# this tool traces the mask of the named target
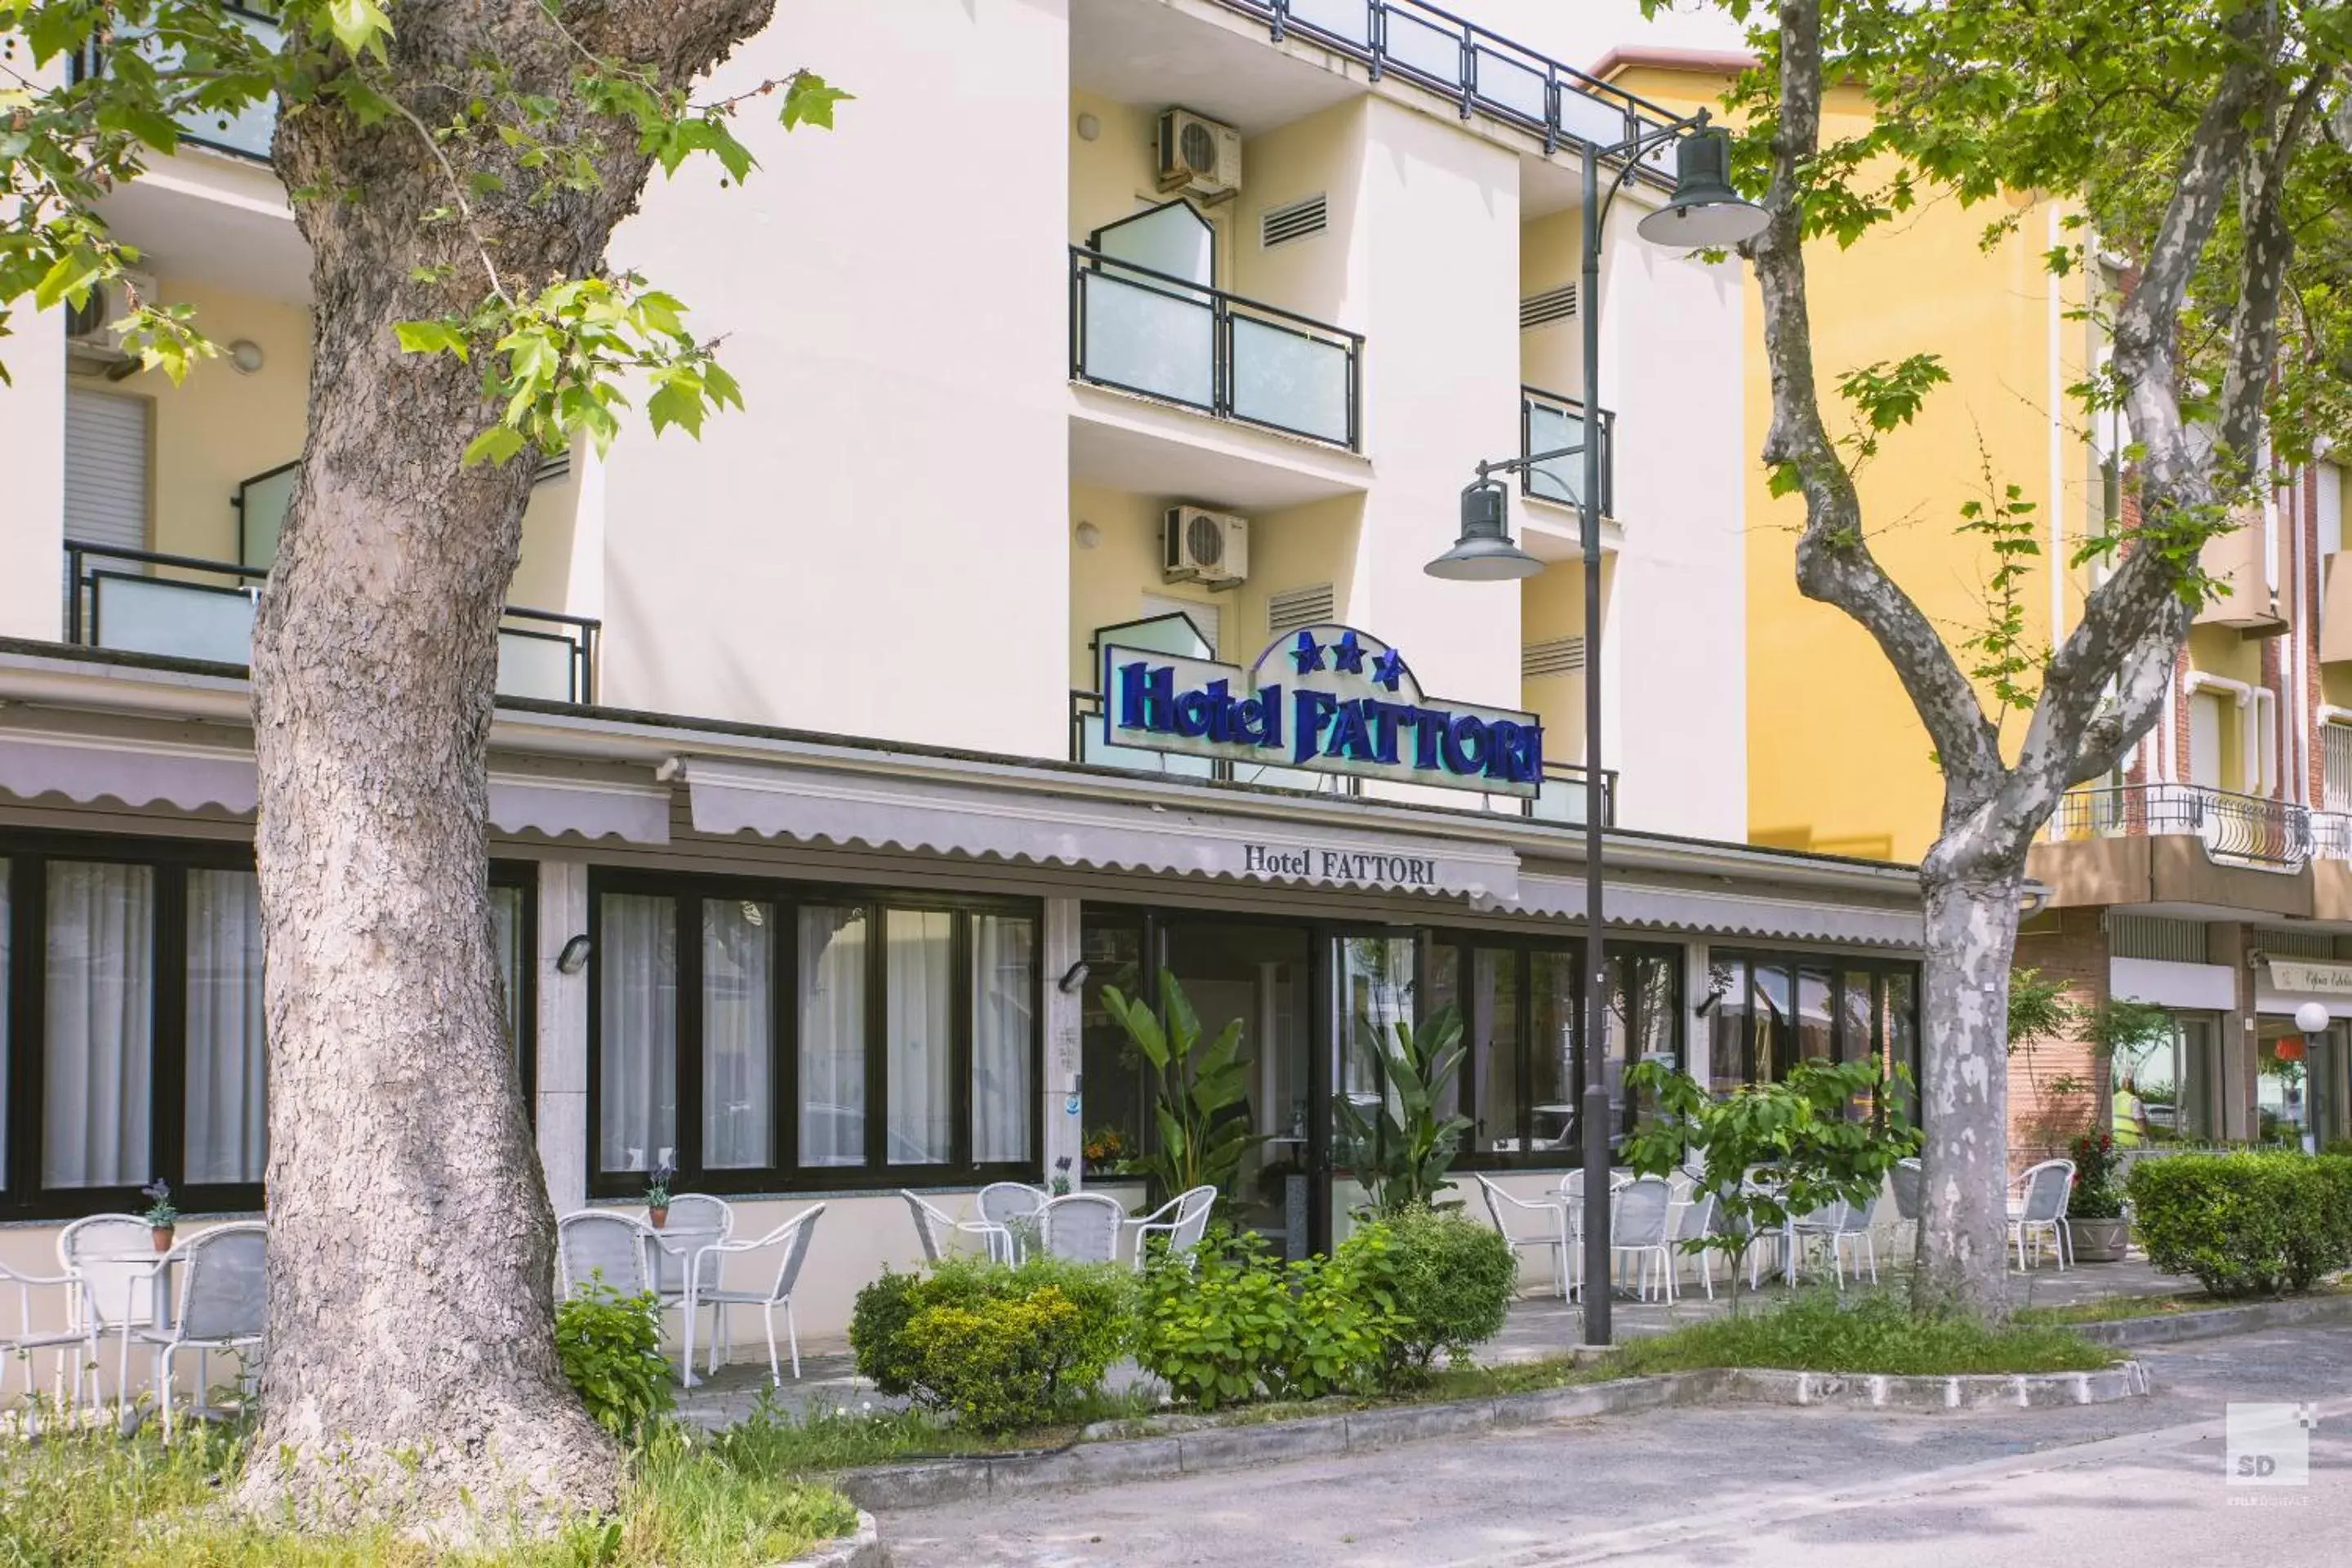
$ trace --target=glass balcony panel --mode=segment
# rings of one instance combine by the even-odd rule
[[[205,146],[264,161],[268,160],[278,106],[273,97],[248,105],[234,112],[194,109],[175,117],[185,139]],[[285,32],[277,19],[232,6],[223,8],[227,18],[274,52],[282,45]],[[162,68],[177,63],[178,50],[157,44],[146,29],[122,26],[116,30],[111,48],[135,47]]]
[[[1287,9],[1291,24],[1310,28],[1335,38],[1366,47],[1370,45],[1371,6],[1370,0],[1290,0]]]
[[[573,643],[569,637],[503,628],[499,631],[496,690],[499,695],[564,702],[573,701]]]
[[[1584,439],[1585,423],[1580,412],[1531,400],[1527,405],[1527,448],[1531,454],[1580,445]],[[1528,494],[1572,506],[1581,505],[1584,457],[1580,451],[1538,464],[1528,470]]]
[[[1581,93],[1564,90],[1560,95],[1559,112],[1560,130],[1565,136],[1607,147],[1619,144],[1629,137],[1626,117],[1622,107]]]
[[[1463,70],[1462,34],[1457,27],[1443,26],[1433,21],[1391,6],[1386,12],[1385,53],[1390,63],[1446,87],[1459,87]]]
[[[1081,271],[1083,336],[1080,364],[1087,378],[1205,408],[1215,406],[1214,310],[1206,299],[1183,298],[1168,286],[1129,280],[1089,267]]]
[[[1213,227],[1188,201],[1175,200],[1095,230],[1092,247],[1104,256],[1207,288],[1215,285]],[[1181,294],[1163,280],[1135,279],[1137,282],[1157,282]]]
[[[89,577],[93,646],[163,657],[242,665],[250,663],[255,600],[247,592],[171,580],[98,572]]]
[[[1475,84],[1478,96],[1487,102],[1500,106],[1539,124],[1546,119],[1545,76],[1518,58],[1480,45],[1475,47]]]
[[[299,473],[299,466],[291,464],[246,480],[238,488],[241,564],[266,570],[274,565],[278,540]]]
[[[1538,794],[1532,802],[1531,814],[1536,819],[1578,826],[1585,822],[1585,782],[1581,779],[1547,778],[1540,783]]]
[[[1102,719],[1098,715],[1087,721],[1083,728],[1079,762],[1137,772],[1181,777],[1210,778],[1215,764],[1210,758],[1170,754],[1112,743],[1105,738]]]
[[[1349,355],[1340,344],[1237,313],[1232,317],[1233,412],[1235,416],[1341,444],[1349,443]]]

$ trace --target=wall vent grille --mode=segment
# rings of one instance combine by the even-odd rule
[[[1584,638],[1580,636],[1572,636],[1523,646],[1522,678],[1538,678],[1580,671],[1585,664]]]
[[[1261,221],[1262,248],[1270,248],[1324,231],[1328,225],[1327,197],[1323,193],[1319,193],[1264,212]]]
[[[1335,592],[1333,584],[1326,582],[1277,592],[1269,595],[1267,614],[1269,635],[1278,635],[1306,626],[1330,622],[1334,617]]]
[[[2107,922],[2111,956],[2117,957],[2201,963],[2207,962],[2206,931],[2201,922],[2149,916],[2136,916],[2109,913]]]
[[[1578,310],[1578,285],[1573,282],[1525,298],[1520,302],[1519,324],[1523,331],[1573,318]]]
[[[2269,953],[2284,957],[2331,960],[2336,957],[2335,937],[2329,932],[2273,930],[2262,930],[2247,932],[2247,944]]]

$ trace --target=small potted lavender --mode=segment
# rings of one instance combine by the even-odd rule
[[[671,1197],[670,1186],[677,1173],[671,1163],[665,1161],[653,1171],[649,1176],[645,1194],[649,1222],[654,1228],[660,1229],[666,1226]]]
[[[173,1247],[178,1212],[172,1199],[168,1183],[159,1179],[140,1189],[151,1205],[140,1215],[150,1226],[154,1250],[159,1253],[168,1252]]]
[[[1055,1163],[1055,1173],[1051,1179],[1050,1191],[1052,1196],[1066,1195],[1073,1190],[1070,1172],[1073,1162],[1069,1156],[1065,1155],[1057,1158]]]

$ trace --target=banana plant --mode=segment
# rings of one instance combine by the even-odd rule
[[[1366,1056],[1379,1067],[1381,1092],[1370,1115],[1347,1094],[1335,1095],[1332,1105],[1348,1161],[1370,1196],[1372,1212],[1385,1217],[1412,1207],[1432,1206],[1471,1123],[1465,1116],[1440,1114],[1440,1107],[1463,1065],[1462,1025],[1458,1009],[1449,1004],[1433,1014],[1417,1031],[1409,1020],[1400,1019],[1385,1030],[1368,1018],[1359,1021],[1359,1042]]]
[[[1216,1037],[1204,1043],[1201,1023],[1173,974],[1162,970],[1160,987],[1166,1025],[1150,1005],[1108,985],[1100,992],[1103,1004],[1156,1074],[1157,1147],[1132,1162],[1154,1182],[1163,1198],[1202,1185],[1214,1186],[1223,1200],[1231,1195],[1247,1153],[1266,1140],[1253,1131],[1247,1099],[1248,1067],[1241,1058],[1243,1021],[1234,1018]]]

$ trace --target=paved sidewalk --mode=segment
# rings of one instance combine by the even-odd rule
[[[2158,1274],[2137,1255],[2126,1262],[2059,1270],[2047,1266],[2012,1278],[2020,1305],[2055,1306],[2105,1297],[2192,1293],[2198,1288],[2192,1279]],[[1478,1351],[1481,1364],[1496,1365],[1558,1356],[1582,1341],[1582,1306],[1548,1295],[1523,1297],[1513,1305],[1502,1334]],[[856,1374],[845,1341],[804,1342],[802,1379],[790,1379],[772,1396],[779,1405],[799,1413],[824,1409],[893,1408],[904,1403],[879,1395]],[[683,1417],[711,1428],[732,1424],[750,1415],[769,1385],[765,1364],[739,1362],[725,1366],[701,1387],[679,1391],[678,1408]],[[1613,1331],[1620,1340],[1661,1332],[1685,1323],[1726,1314],[1733,1306],[1728,1289],[1719,1281],[1712,1302],[1695,1288],[1673,1304],[1621,1298],[1612,1306]],[[1759,1310],[1787,1298],[1788,1287],[1769,1281],[1762,1292],[1742,1294],[1742,1310]],[[1131,1364],[1114,1370],[1112,1386],[1121,1388],[1139,1375]],[[1901,1289],[1904,1275],[1899,1269],[1881,1268],[1885,1288]]]

